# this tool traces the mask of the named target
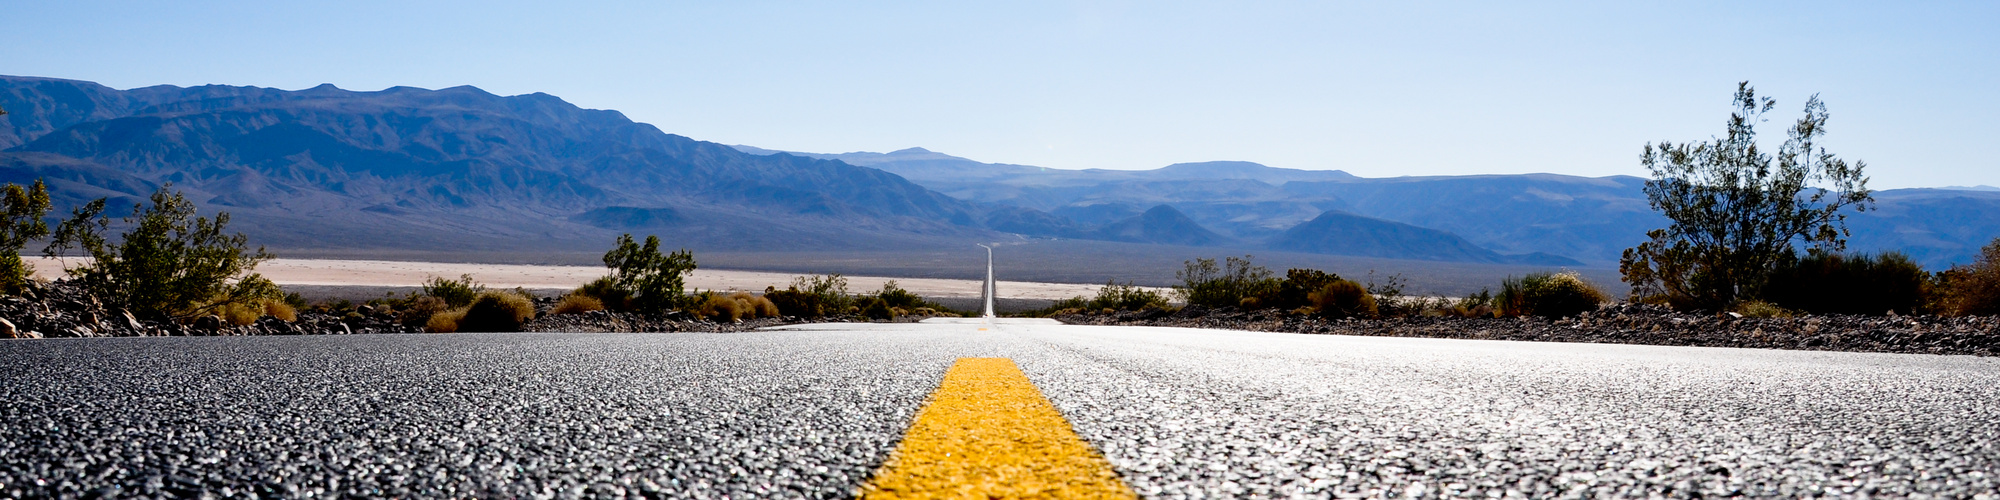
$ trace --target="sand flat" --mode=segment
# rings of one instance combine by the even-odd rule
[[[381,286],[406,287],[417,286],[432,276],[453,277],[468,275],[489,287],[542,289],[573,288],[607,274],[607,268],[595,266],[525,265],[359,260],[276,259],[259,264],[257,271],[280,285],[351,286]],[[798,275],[790,273],[705,269],[697,269],[686,281],[690,289],[729,291],[762,291],[768,286],[786,287]],[[849,291],[856,293],[877,290],[887,281],[894,280],[901,287],[924,297],[979,297],[981,285],[975,280],[847,276]],[[1028,299],[1060,299],[1078,296],[1093,296],[1101,285],[1001,281],[996,284],[1000,297]],[[24,256],[40,277],[59,278],[63,264],[56,259]],[[73,266],[88,259],[67,258],[68,264]]]

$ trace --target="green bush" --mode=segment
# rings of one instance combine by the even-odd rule
[[[1254,264],[1251,256],[1247,255],[1242,258],[1228,257],[1224,265],[1219,267],[1214,259],[1197,259],[1185,262],[1185,268],[1177,272],[1177,277],[1183,283],[1174,287],[1174,291],[1186,304],[1207,307],[1240,307],[1245,304],[1244,299],[1261,297],[1275,293],[1280,284],[1268,269]]]
[[[72,218],[59,225],[45,253],[53,257],[71,249],[81,249],[93,258],[89,264],[64,270],[94,295],[114,307],[127,309],[140,317],[189,319],[232,304],[283,298],[279,287],[254,272],[255,265],[273,257],[260,247],[253,252],[246,250],[247,236],[224,233],[230,218],[226,212],[218,212],[213,219],[195,216],[196,206],[169,186],[163,186],[150,196],[151,205],[136,204],[132,214],[122,219],[128,229],[114,246],[103,237],[111,222],[103,215],[106,199],[95,200],[73,211]]]
[[[1938,313],[1954,315],[2000,315],[2000,239],[1996,239],[1983,248],[1979,256],[1969,265],[1957,266],[1937,274],[1933,308]]]
[[[1122,285],[1109,280],[1098,292],[1095,297],[1081,306],[1094,310],[1136,311],[1149,308],[1162,309],[1169,307],[1166,298],[1159,293],[1134,286],[1129,282]]]
[[[1374,318],[1379,314],[1375,298],[1360,284],[1350,280],[1341,280],[1337,279],[1323,286],[1319,290],[1309,294],[1308,299],[1315,314],[1331,318]]]
[[[1553,318],[1573,316],[1585,312],[1596,310],[1605,299],[1605,295],[1574,272],[1532,273],[1518,280],[1510,278],[1503,281],[1501,293],[1493,299],[1499,314],[1506,316],[1519,316],[1532,315]]]
[[[535,312],[534,306],[529,298],[513,291],[490,291],[482,293],[464,310],[453,330],[459,332],[508,332],[519,331],[521,325],[534,318]]]
[[[31,277],[32,270],[20,257],[20,251],[28,241],[48,236],[50,231],[43,217],[50,211],[51,203],[45,186],[39,178],[30,188],[25,189],[16,184],[9,183],[0,189],[4,194],[0,198],[0,232],[0,292],[16,295]]]
[[[685,306],[689,300],[684,291],[685,277],[696,269],[697,265],[689,251],[679,250],[666,255],[659,252],[660,241],[657,236],[648,236],[643,245],[636,243],[629,233],[618,238],[614,248],[603,256],[604,265],[613,270],[610,287],[629,296],[630,309],[641,313],[657,313]]]
[[[1930,276],[1921,266],[1902,254],[1890,252],[1877,255],[1832,255],[1812,256],[1780,264],[1763,287],[1760,294],[1763,300],[1783,308],[1817,314],[1856,314],[1881,315],[1890,312],[1907,315],[1915,313],[1923,306],[1925,289]]]
[[[468,274],[463,274],[459,279],[453,280],[434,276],[429,278],[421,287],[420,293],[424,296],[436,298],[444,302],[448,308],[453,309],[467,307],[482,294],[487,290],[483,284],[478,283]]]

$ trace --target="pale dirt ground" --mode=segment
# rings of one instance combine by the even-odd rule
[[[455,278],[465,273],[488,287],[541,289],[574,288],[606,274],[607,268],[590,266],[518,265],[355,260],[277,259],[259,264],[257,271],[279,285],[353,286],[416,286],[433,276]],[[847,276],[849,291],[855,293],[877,290],[887,281],[894,280],[901,287],[924,297],[980,297],[980,282],[973,280]],[[798,275],[769,272],[697,269],[686,281],[690,289],[761,292],[768,286],[786,287]],[[1054,300],[1078,296],[1093,297],[1101,285],[999,281],[996,285],[999,297]],[[61,276],[62,263],[56,259],[23,256],[33,265],[38,276],[51,279]],[[73,266],[87,259],[67,258],[69,265]]]

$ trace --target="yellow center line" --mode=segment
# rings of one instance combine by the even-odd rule
[[[960,358],[947,373],[927,404],[918,414],[896,450],[860,493],[860,498],[1137,498],[1119,478],[1108,462],[1077,435],[1063,417],[1009,358]]]

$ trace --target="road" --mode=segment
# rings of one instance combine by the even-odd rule
[[[1966,357],[1349,337],[1171,329],[1007,324],[815,325],[743,334],[517,334],[40,340],[0,342],[0,496],[115,495],[521,497],[617,496],[847,498],[872,477],[958,358],[1009,358],[1133,492],[1147,498],[1391,496],[1875,496],[1994,497],[2000,477],[2000,360]]]

